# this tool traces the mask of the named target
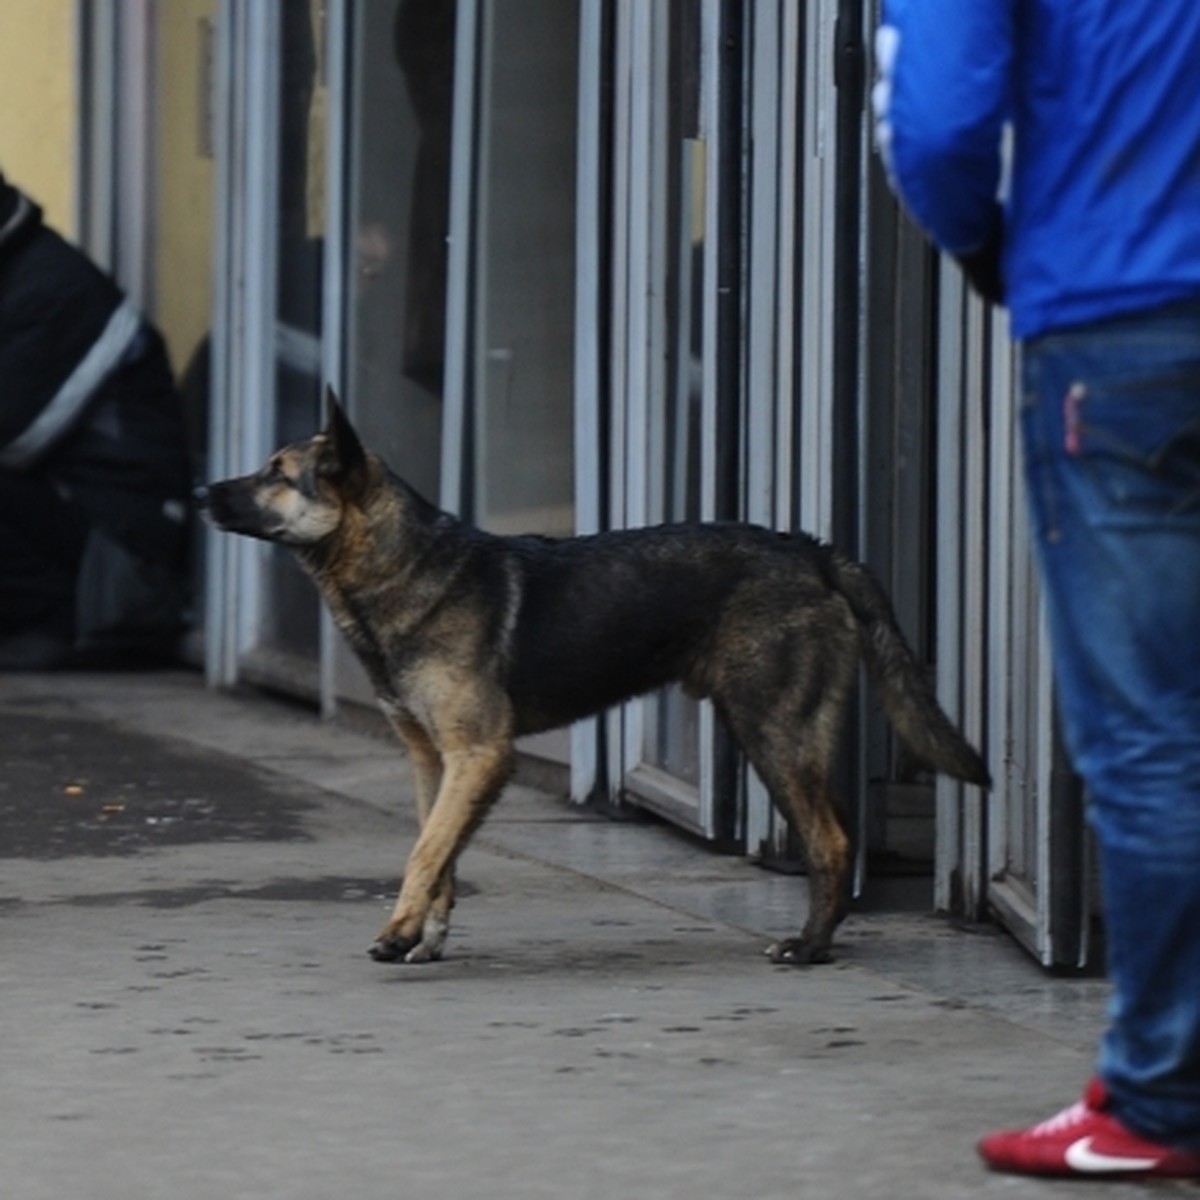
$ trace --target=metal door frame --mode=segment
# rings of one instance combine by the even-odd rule
[[[1019,353],[1009,337],[1007,317],[968,294],[959,269],[943,257],[940,269],[938,408],[938,691],[943,704],[971,741],[983,747],[994,782],[990,796],[943,777],[938,778],[935,901],[938,909],[978,921],[990,912],[1045,966],[1082,967],[1088,959],[1088,860],[1078,792],[1063,769],[1056,733],[1049,643],[1030,546],[1018,434],[1020,395]]]
[[[605,393],[604,311],[609,299],[604,280],[603,191],[605,184],[604,152],[608,118],[604,97],[607,0],[580,0],[578,123],[576,194],[576,282],[574,348],[574,462],[576,533],[591,534],[602,529],[605,464],[596,449],[604,445],[603,397]],[[601,787],[602,717],[574,723],[570,731],[570,797],[579,804],[594,798]]]

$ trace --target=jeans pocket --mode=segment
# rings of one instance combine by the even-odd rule
[[[1064,448],[1090,480],[1104,507],[1102,515],[1108,522],[1124,524],[1200,517],[1200,377],[1190,371],[1176,375],[1160,375],[1109,382],[1086,381],[1075,384],[1064,397]]]

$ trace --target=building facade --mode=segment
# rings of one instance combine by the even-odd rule
[[[245,472],[278,444],[318,428],[324,384],[334,385],[369,443],[427,497],[491,530],[566,534],[681,519],[737,519],[811,532],[866,560],[889,587],[904,631],[936,677],[941,701],[985,752],[997,784],[991,796],[923,776],[894,743],[865,690],[850,725],[843,775],[862,843],[860,875],[900,857],[931,859],[935,906],[970,917],[995,912],[1045,964],[1074,965],[1086,955],[1088,873],[1078,790],[1056,753],[1050,676],[1016,463],[1017,366],[1003,314],[986,310],[898,213],[871,150],[866,101],[874,9],[867,0],[62,0],[77,52],[60,65],[73,106],[69,171],[75,237],[115,274],[166,334],[190,415],[201,479]],[[526,755],[557,767],[572,796],[644,806],[722,848],[786,863],[795,854],[758,781],[739,760],[707,707],[672,691],[524,745]],[[360,671],[286,554],[242,539],[209,536],[197,563],[196,655],[214,686],[255,683],[311,699],[328,715],[371,701]]]

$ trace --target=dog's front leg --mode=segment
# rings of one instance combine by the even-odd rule
[[[449,910],[440,911],[440,903],[447,894],[452,898],[452,874],[455,860],[513,771],[511,743],[480,746],[446,752],[442,759],[442,774],[437,796],[408,860],[402,885],[392,916],[369,952],[378,961],[420,961],[428,956],[421,952],[427,920],[444,920]]]
[[[424,828],[435,804],[443,775],[443,758],[426,731],[414,722],[394,718],[393,725],[406,747],[413,770],[416,807],[420,828]],[[454,867],[452,863],[442,879],[423,924],[420,942],[405,954],[405,962],[437,961],[442,957],[449,930],[450,915],[455,899]]]

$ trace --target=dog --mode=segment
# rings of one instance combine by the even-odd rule
[[[307,441],[283,447],[257,473],[213,484],[197,499],[216,528],[287,546],[314,581],[370,679],[379,704],[406,747],[413,767],[420,827],[392,915],[369,951],[377,961],[425,962],[442,957],[454,899],[454,862],[514,772],[514,738],[567,724],[677,681],[694,697],[709,698],[806,850],[811,906],[803,931],[767,949],[775,963],[804,964],[829,961],[833,936],[849,904],[852,855],[829,780],[846,705],[861,659],[901,740],[928,766],[983,788],[991,783],[982,759],[946,717],[896,623],[889,600],[865,568],[810,536],[733,523],[688,523],[563,538],[491,535],[433,506],[366,449],[330,390],[326,428]]]

